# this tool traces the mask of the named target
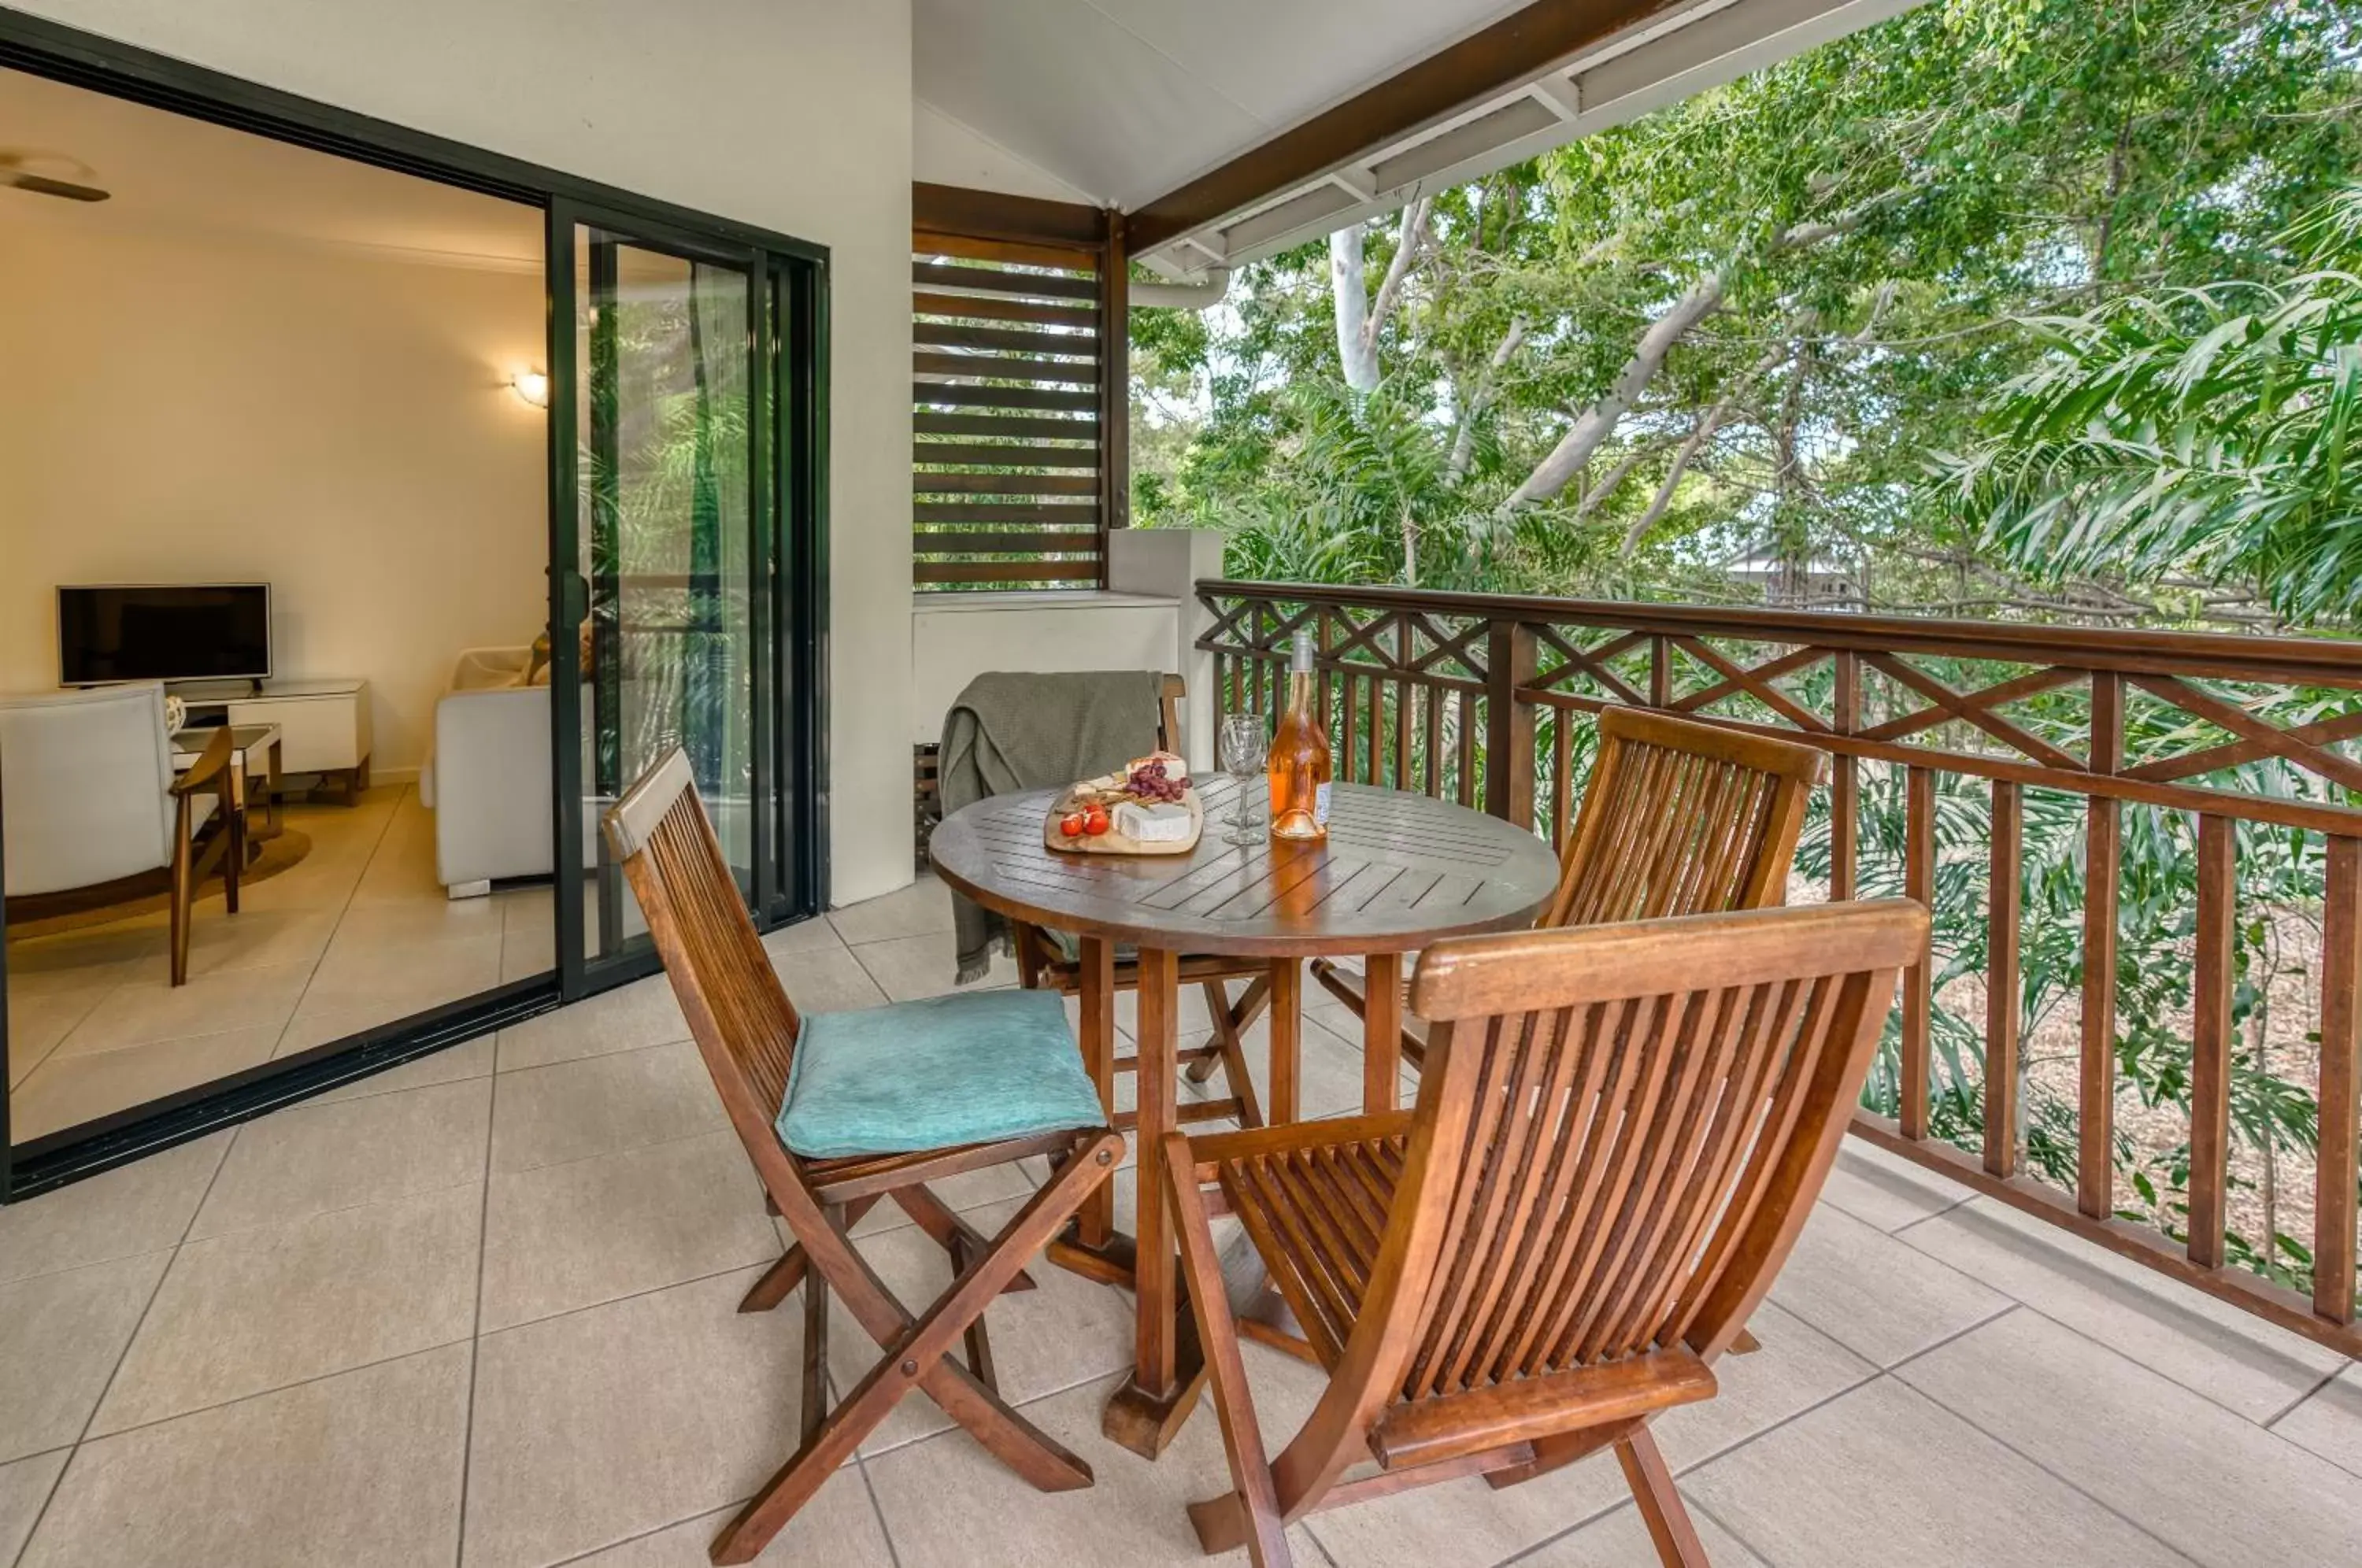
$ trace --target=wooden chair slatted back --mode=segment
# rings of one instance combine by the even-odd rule
[[[1819,1188],[1873,1053],[1899,970],[1925,951],[1926,915],[1915,903],[1894,900],[1710,916],[1441,944],[1422,959],[1413,999],[1435,1032],[1415,1120],[1433,1129],[1433,1150],[1416,1204],[1398,1204],[1390,1221],[1407,1250],[1413,1213],[1434,1205],[1446,1216],[1429,1259],[1407,1266],[1394,1310],[1417,1309],[1418,1331],[1404,1337],[1396,1398],[1417,1401],[1623,1359],[1682,1342],[1708,1359],[1727,1346],[1780,1264]]]
[[[607,829],[702,1055],[751,1157],[767,1173],[782,1153],[772,1125],[784,1100],[800,1021],[765,950],[690,777],[685,756],[678,752],[636,784],[608,813]]]
[[[1566,850],[1560,884],[1541,926],[1584,925],[1773,906],[1784,900],[1785,883],[1810,792],[1827,775],[1827,757],[1810,745],[1630,709],[1610,708],[1600,716],[1600,747]]]

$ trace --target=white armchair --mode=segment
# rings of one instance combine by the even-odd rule
[[[237,912],[237,879],[244,857],[242,824],[229,809],[230,733],[223,729],[197,764],[176,782],[161,684],[139,683],[102,689],[0,696],[0,801],[5,801],[5,894],[11,900],[98,886],[167,868],[171,869],[171,982],[177,987],[186,978],[189,922],[195,888],[216,861],[224,866],[228,911]],[[218,815],[225,828],[202,857],[195,853],[195,835]]]
[[[459,656],[448,688],[436,705],[433,754],[422,776],[422,800],[436,814],[438,879],[453,899],[487,894],[495,879],[551,874],[554,816],[550,756],[550,691],[547,685],[526,685],[532,650],[520,647],[471,649]]]

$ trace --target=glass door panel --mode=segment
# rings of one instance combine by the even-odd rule
[[[756,562],[758,456],[750,442],[756,381],[753,271],[581,224],[575,228],[575,305],[578,562],[589,592],[580,631],[582,802],[586,867],[595,871],[584,891],[583,958],[594,966],[638,947],[645,927],[597,824],[601,813],[640,775],[679,747],[686,752],[723,845],[748,899],[755,897],[757,867]]]

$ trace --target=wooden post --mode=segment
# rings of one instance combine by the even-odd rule
[[[1129,419],[1130,415],[1128,256],[1124,214],[1111,208],[1105,214],[1106,236],[1102,248],[1099,298],[1100,403],[1099,434],[1101,515],[1100,563],[1101,587],[1107,587],[1111,545],[1109,533],[1129,526]]]
[[[1524,828],[1533,825],[1535,773],[1534,716],[1532,704],[1516,694],[1532,684],[1538,671],[1538,643],[1530,627],[1519,622],[1495,620],[1487,632],[1487,668],[1485,811]]]
[[[1858,896],[1860,760],[1849,756],[1832,756],[1830,848],[1830,899],[1848,901]],[[1833,726],[1839,734],[1854,734],[1859,724],[1860,701],[1858,656],[1847,651],[1835,654],[1835,689]]]
[[[2230,1132],[2229,1089],[2232,1069],[2232,1000],[2235,945],[2235,825],[2230,819],[2210,813],[2200,816],[2193,1006],[2188,1255],[2203,1268],[2220,1268],[2224,1259],[2225,1196]]]
[[[2094,796],[2088,799],[2080,1085],[2077,1200],[2080,1211],[2089,1219],[2106,1219],[2113,1213],[2113,1147],[2116,1016],[2115,997],[2121,818],[2117,802]],[[2122,764],[2123,681],[2117,673],[2094,671],[2091,678],[2090,771],[2114,775]]]
[[[1086,1068],[1091,1076],[1111,1126],[1116,1115],[1114,1073],[1116,1049],[1114,944],[1104,937],[1085,934],[1079,941],[1080,999],[1079,1046]],[[1114,1183],[1102,1183],[1081,1206],[1076,1217],[1076,1238],[1086,1249],[1105,1249],[1114,1235]]]
[[[2018,1142],[2021,1008],[2020,932],[2022,913],[2023,804],[2020,786],[2009,780],[1992,781],[1989,870],[1982,1160],[1986,1172],[2003,1179],[2015,1173]]]
[[[2362,1001],[2357,1001],[2357,982],[2362,982],[2362,839],[2334,834],[2327,839],[2328,865],[2324,901],[2320,1013],[2319,1139],[2316,1165],[2313,1305],[2317,1314],[2346,1325],[2356,1320],[2357,1136],[2362,1134],[2362,1071],[2357,1071],[2357,1030],[2362,1028]]]
[[[1902,981],[1902,1021],[1899,1122],[1904,1137],[1917,1140],[1926,1136],[1929,1112],[1932,1003],[1932,962],[1925,958],[1907,968]],[[1934,898],[1935,775],[1929,767],[1911,766],[1906,770],[1906,810],[1904,896],[1932,908]]]

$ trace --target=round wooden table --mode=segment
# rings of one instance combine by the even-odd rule
[[[1135,1372],[1109,1403],[1102,1424],[1109,1438],[1153,1458],[1186,1419],[1204,1374],[1192,1323],[1180,1320],[1163,1166],[1151,1154],[1175,1123],[1178,964],[1183,954],[1256,957],[1271,960],[1272,1121],[1294,1119],[1294,1069],[1300,1042],[1301,959],[1356,955],[1366,961],[1364,1113],[1398,1109],[1403,956],[1445,937],[1529,926],[1550,900],[1560,867],[1546,843],[1515,824],[1423,795],[1336,784],[1328,841],[1311,845],[1264,840],[1242,849],[1221,841],[1236,786],[1227,776],[1198,780],[1208,823],[1199,845],[1187,855],[1137,856],[1050,851],[1042,826],[1056,790],[988,798],[953,813],[933,834],[929,857],[945,883],[1000,915],[1077,934],[1082,945],[1082,1054],[1111,1108],[1114,1055],[1114,946],[1138,947],[1136,1233],[1129,1249],[1110,1247],[1111,1188],[1102,1187],[1069,1247],[1106,1258],[1128,1252],[1138,1311]]]

